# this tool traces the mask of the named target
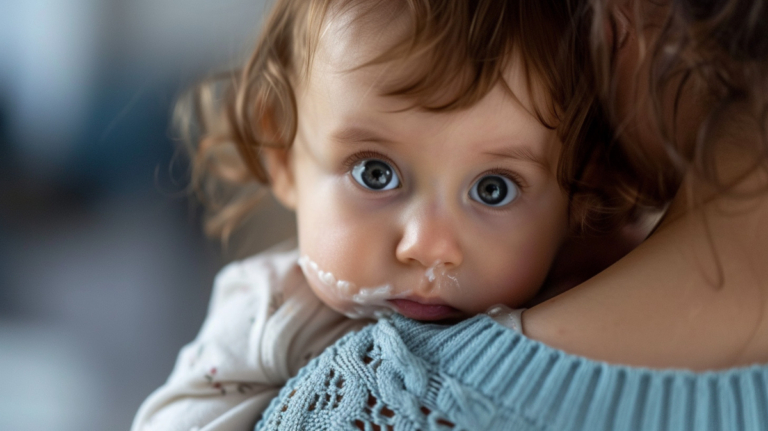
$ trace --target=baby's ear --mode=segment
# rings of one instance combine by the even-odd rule
[[[262,151],[263,158],[270,181],[271,192],[282,205],[291,210],[295,210],[296,204],[296,191],[293,167],[292,153],[291,149],[265,148]]]

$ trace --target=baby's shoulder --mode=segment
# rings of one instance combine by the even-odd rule
[[[298,265],[298,250],[288,242],[251,257],[231,263],[224,267],[216,277],[206,319],[194,343],[186,348],[189,356],[195,358],[193,362],[205,359],[206,366],[216,368],[220,376],[228,370],[243,370],[255,367],[261,370],[271,367],[263,364],[264,358],[287,358],[285,348],[278,343],[282,339],[291,339],[292,335],[301,324],[303,314],[311,315],[321,302],[311,292]],[[271,379],[260,375],[257,380],[271,381]],[[272,359],[267,362],[285,362],[281,360]]]
[[[232,262],[222,268],[215,278],[211,301],[211,309],[233,297],[256,297],[260,298],[271,297],[281,297],[296,293],[306,282],[297,263],[300,256],[294,239],[280,244],[265,251],[241,260]]]

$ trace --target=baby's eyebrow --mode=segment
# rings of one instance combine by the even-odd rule
[[[385,138],[375,132],[368,129],[353,126],[351,127],[346,127],[336,131],[331,134],[331,140],[344,144],[366,142],[383,144],[385,145],[394,143],[394,141]]]
[[[356,126],[345,127],[333,132],[329,137],[334,141],[342,144],[371,143],[386,145],[396,144],[396,141],[382,137],[383,136],[369,129]],[[547,157],[534,153],[528,146],[504,146],[482,152],[482,154],[499,158],[509,158],[534,163],[546,171],[550,171],[551,166]]]
[[[546,157],[536,154],[528,147],[523,147],[515,146],[513,147],[506,147],[494,149],[490,151],[483,152],[483,154],[495,157],[508,158],[531,162],[538,165],[549,172],[551,167],[549,161]]]

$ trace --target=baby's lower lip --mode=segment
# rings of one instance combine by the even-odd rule
[[[391,299],[388,301],[394,305],[398,312],[406,317],[417,320],[424,320],[428,321],[445,319],[456,315],[458,311],[457,309],[447,305],[433,304],[425,304],[411,300],[405,299]]]

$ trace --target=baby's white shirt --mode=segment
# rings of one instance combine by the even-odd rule
[[[216,277],[207,316],[196,339],[181,350],[169,379],[146,399],[135,416],[131,431],[213,431],[252,430],[255,422],[288,379],[296,375],[300,368],[343,335],[369,324],[369,320],[352,320],[326,306],[310,289],[297,263],[299,254],[292,244],[278,247],[223,268]]]

